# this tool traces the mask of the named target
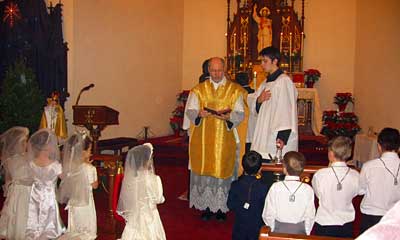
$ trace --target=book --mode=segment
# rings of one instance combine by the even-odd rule
[[[215,110],[210,108],[204,107],[204,111],[205,110],[211,113],[212,114],[220,116],[231,112],[231,109]]]

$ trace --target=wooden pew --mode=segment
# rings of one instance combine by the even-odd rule
[[[299,240],[350,240],[353,238],[348,238],[328,237],[323,236],[307,235],[295,234],[275,233],[271,232],[271,231],[270,227],[266,226],[264,226],[260,229],[259,240],[288,240],[292,239]]]

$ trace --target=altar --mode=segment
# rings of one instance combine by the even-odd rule
[[[322,111],[321,111],[319,95],[317,89],[313,88],[298,88],[298,101],[297,101],[299,133],[306,135],[312,135],[319,136],[323,125],[322,120]],[[312,130],[312,132],[309,131]]]

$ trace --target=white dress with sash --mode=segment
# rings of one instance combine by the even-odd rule
[[[33,182],[28,209],[29,208],[26,235],[26,239],[54,239],[58,237],[63,233],[65,229],[59,214],[58,204],[56,200],[56,195],[55,190],[58,177],[62,173],[62,168],[60,162],[55,162],[45,167],[39,167],[34,162],[30,162],[30,167],[34,181]]]

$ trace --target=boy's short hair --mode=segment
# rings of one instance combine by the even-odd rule
[[[254,151],[250,151],[242,156],[242,165],[245,172],[246,173],[250,175],[256,174],[259,170],[261,167],[262,161],[262,157],[258,152]]]
[[[299,152],[293,151],[289,151],[284,155],[283,162],[284,165],[288,174],[292,176],[300,176],[304,169],[305,163],[305,158],[303,154]]]
[[[393,128],[385,128],[378,134],[378,138],[377,140],[380,145],[384,151],[398,151],[400,146],[400,135],[398,130]]]
[[[281,54],[279,50],[277,48],[273,47],[266,47],[260,51],[259,56],[264,56],[270,58],[273,62],[276,58],[279,64],[281,58]]]
[[[342,136],[339,136],[334,138],[328,142],[328,151],[332,151],[336,159],[343,161],[347,160],[351,155],[352,151],[352,141],[350,138]]]

